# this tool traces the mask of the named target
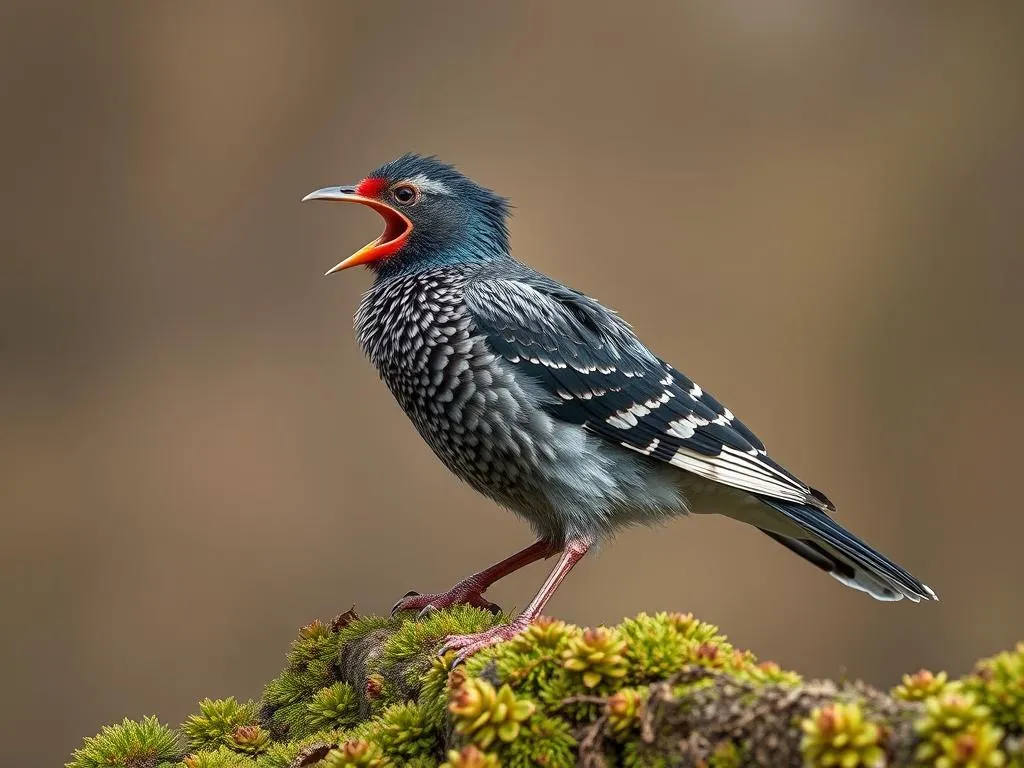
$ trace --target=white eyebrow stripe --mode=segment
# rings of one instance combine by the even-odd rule
[[[419,187],[423,191],[439,194],[443,194],[448,195],[453,193],[449,187],[438,181],[432,179],[421,173],[408,179],[408,182]]]

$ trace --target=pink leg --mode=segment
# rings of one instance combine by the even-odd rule
[[[458,604],[467,604],[497,612],[497,606],[484,598],[483,594],[489,586],[504,577],[538,560],[547,558],[560,550],[548,541],[540,540],[505,559],[461,581],[444,593],[423,595],[411,593],[398,601],[392,609],[392,616],[401,611],[419,610],[422,615],[433,610],[439,610]]]
[[[558,562],[536,595],[524,611],[509,624],[497,626],[480,633],[448,636],[439,652],[441,656],[449,651],[458,651],[455,663],[459,663],[483,648],[505,641],[525,630],[540,614],[551,597],[576,563],[584,557],[594,542],[588,538],[575,538],[567,542]]]

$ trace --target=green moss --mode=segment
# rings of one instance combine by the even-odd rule
[[[141,722],[125,719],[120,725],[106,726],[94,737],[86,738],[82,747],[75,751],[66,768],[105,768],[109,766],[132,766],[136,768],[153,768],[178,761],[183,754],[178,735],[170,728],[161,724],[155,717],[146,717]]]
[[[322,762],[323,768],[387,768],[393,764],[391,760],[385,756],[378,745],[363,739],[352,739],[342,743],[336,748],[330,751]]]
[[[903,675],[901,683],[891,690],[893,697],[905,701],[921,701],[939,695],[950,688],[951,684],[946,673],[942,672],[935,674],[928,670],[923,669],[916,673]]]
[[[569,724],[564,720],[554,717],[532,717],[522,728],[513,740],[501,746],[499,750],[502,765],[508,768],[530,768],[540,765],[550,768],[569,768],[577,763],[575,750],[577,743],[571,732]]]
[[[382,646],[381,664],[388,667],[405,666],[406,681],[413,684],[426,670],[425,660],[426,652],[438,646],[448,635],[478,633],[509,619],[508,615],[496,616],[489,612],[466,605],[460,605],[445,611],[435,611],[419,621],[408,620],[399,625]]]
[[[640,741],[635,741],[627,744],[623,747],[622,762],[623,768],[669,768],[674,764],[664,752],[656,747]]]
[[[236,727],[256,724],[257,707],[254,702],[239,703],[233,696],[226,699],[213,700],[208,698],[199,703],[199,713],[190,715],[181,726],[181,730],[187,740],[191,750],[215,749],[219,746],[226,745]]]
[[[449,707],[454,723],[455,732],[485,750],[496,742],[512,743],[519,735],[522,724],[536,712],[536,704],[527,699],[517,698],[507,683],[497,689],[484,679],[466,679],[454,690]]]
[[[805,761],[814,768],[884,768],[887,762],[882,743],[882,730],[878,724],[867,719],[859,704],[837,702],[815,710],[800,723],[804,734],[801,745]]]
[[[649,693],[647,688],[623,688],[608,697],[605,706],[605,715],[607,719],[607,729],[610,735],[617,740],[624,741],[639,727],[640,721]]]
[[[256,763],[251,757],[241,754],[226,747],[217,747],[213,749],[193,753],[185,757],[182,762],[183,768],[256,768]]]
[[[270,734],[258,725],[238,725],[228,736],[226,745],[230,750],[240,753],[256,756],[267,751],[270,744]]]
[[[936,768],[1000,768],[1007,764],[1007,756],[1000,747],[1004,734],[1001,728],[987,722],[976,722],[967,726],[954,736],[947,737],[941,741],[941,751],[935,761]]]
[[[707,762],[709,768],[738,768],[743,764],[744,758],[744,750],[734,742],[730,741],[724,741],[717,744]]]
[[[572,639],[562,654],[563,666],[572,672],[576,673],[585,688],[594,689],[603,684],[603,688],[608,688],[627,675],[628,664],[624,654],[627,644],[619,632],[603,627],[586,630],[578,637]]]
[[[394,704],[384,711],[378,719],[374,739],[384,750],[387,755],[401,758],[405,761],[418,757],[427,757],[440,752],[440,735],[430,722],[422,706],[412,703]]]
[[[978,701],[989,708],[996,723],[1014,735],[1024,734],[1024,643],[1019,643],[1013,651],[1004,652],[978,662],[975,673],[964,680],[964,689],[977,697]]]
[[[911,765],[922,768],[1024,768],[1024,647],[983,660],[969,677],[956,681],[926,672],[905,676],[889,697],[865,686],[802,682],[800,676],[733,647],[718,629],[687,614],[642,614],[613,627],[585,629],[554,619],[540,619],[510,641],[488,648],[453,669],[454,653],[437,659],[436,650],[446,635],[482,631],[501,618],[465,605],[414,621],[413,616],[360,618],[349,612],[329,622],[314,621],[302,628],[287,653],[285,669],[267,685],[260,703],[204,699],[176,733],[152,718],[106,727],[74,753],[69,768],[342,768],[346,766],[427,768],[568,767],[584,759],[614,766],[698,765],[707,768],[805,764],[813,768]]]
[[[317,691],[307,705],[309,726],[318,730],[343,728],[354,725],[358,722],[358,707],[355,694],[351,686],[346,683],[338,682]]]
[[[952,761],[959,753],[967,762],[974,758],[970,744],[985,744],[986,759],[995,762],[978,764],[1000,766],[1005,763],[1005,754],[997,747],[1004,734],[992,721],[990,708],[978,702],[974,694],[953,690],[925,700],[925,715],[915,723],[915,728],[921,740],[915,751],[915,758],[923,763],[943,768],[972,763]]]
[[[502,768],[498,756],[492,753],[486,753],[471,745],[459,750],[449,750],[446,760],[440,768]]]
[[[431,657],[430,666],[422,678],[419,698],[424,710],[424,717],[431,726],[440,730],[445,726],[447,715],[447,708],[449,684],[449,676],[453,669],[452,664],[456,654],[450,653],[443,658]]]

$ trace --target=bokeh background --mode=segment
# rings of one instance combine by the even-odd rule
[[[623,312],[648,342],[754,426],[779,459],[834,498],[843,521],[938,589],[940,604],[882,604],[840,586],[757,533],[725,520],[697,519],[623,535],[577,569],[549,608],[574,623],[613,622],[642,610],[689,610],[724,627],[737,643],[810,675],[851,675],[885,686],[920,665],[966,671],[973,659],[1024,639],[1024,516],[1020,505],[1024,371],[1024,193],[1024,6],[1019,3],[621,2],[55,2],[4,0],[0,28],[0,254],[0,575],[3,611],[0,763],[55,766],[102,723],[152,712],[175,724],[204,696],[258,696],[300,624],[350,608],[383,612],[407,589],[435,590],[529,542],[529,529],[445,474],[357,350],[350,319],[369,274],[320,275],[380,230],[371,211],[297,202],[310,189],[350,181],[407,149],[438,154],[517,203],[512,229],[515,254]],[[491,590],[507,608],[524,605],[545,574],[537,565]]]

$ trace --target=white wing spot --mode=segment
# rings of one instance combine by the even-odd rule
[[[692,387],[689,391],[691,397],[696,400],[700,398],[703,394],[703,390],[698,384],[694,383]]]
[[[627,410],[625,411],[619,411],[614,415],[607,417],[606,422],[610,425],[619,429],[629,429],[637,425],[637,419],[632,413]]]
[[[680,419],[670,422],[668,432],[672,435],[682,439],[687,439],[692,437],[695,433],[695,427],[688,419]]]
[[[647,415],[651,412],[644,404],[634,403],[627,411],[631,413],[637,417],[642,417]]]
[[[670,392],[663,392],[659,397],[647,401],[643,404],[650,409],[655,409],[668,402],[670,398]]]

